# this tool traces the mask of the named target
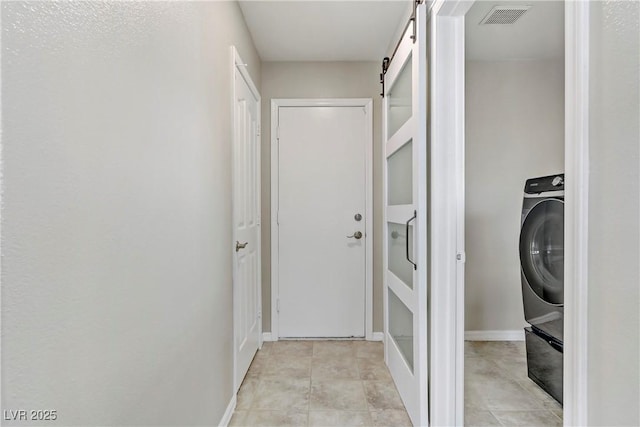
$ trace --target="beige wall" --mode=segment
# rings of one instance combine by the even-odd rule
[[[46,425],[84,426],[95,425],[217,425],[232,396],[231,170],[230,45],[235,43],[259,88],[260,62],[236,2],[132,2],[28,3],[2,3],[2,110],[3,116],[2,253],[2,409],[57,409],[59,419]]]
[[[588,400],[588,425],[640,425],[640,276],[640,141],[640,31],[638,2],[599,2],[591,2],[590,60],[590,133],[589,247],[588,299],[589,309],[588,340]]]
[[[379,79],[380,64],[376,62],[332,62],[324,63],[302,62],[263,62],[262,68],[262,225],[263,326],[264,331],[271,331],[271,290],[270,277],[271,273],[270,228],[271,221],[270,208],[270,180],[271,124],[270,107],[271,99],[278,98],[372,98],[374,102],[373,131],[374,156],[373,163],[374,247],[373,304],[373,331],[382,331],[382,250],[379,238],[382,227],[382,212],[381,129],[381,103]]]
[[[564,172],[564,67],[562,59],[541,61],[466,61],[466,212],[465,323],[466,331],[521,331],[525,323],[523,311],[518,247],[524,182],[529,178]]]

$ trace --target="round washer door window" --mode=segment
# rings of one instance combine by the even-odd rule
[[[519,246],[522,271],[531,289],[543,300],[552,304],[563,304],[564,284],[563,278],[564,270],[564,202],[558,199],[548,199],[537,204],[528,214],[522,226]]]

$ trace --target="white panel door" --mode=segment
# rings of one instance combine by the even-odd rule
[[[384,172],[385,187],[384,254],[384,304],[385,360],[414,426],[428,425],[427,283],[427,237],[426,108],[427,85],[426,72],[426,45],[425,41],[426,25],[426,7],[423,3],[417,10],[417,38],[413,41],[413,27],[409,26],[385,75],[384,122],[385,153]]]
[[[368,134],[366,109],[360,106],[323,106],[305,107],[280,106],[278,112],[278,158],[279,172],[278,199],[279,265],[279,317],[278,329],[280,337],[365,337],[365,238],[365,224],[372,219],[365,217],[366,173],[365,150]]]
[[[260,106],[260,97],[242,63],[236,53],[234,57],[236,64],[234,68],[234,122],[233,167],[233,229],[234,279],[233,291],[234,305],[234,345],[235,363],[234,382],[237,391],[261,342],[260,255],[260,148],[259,140]]]

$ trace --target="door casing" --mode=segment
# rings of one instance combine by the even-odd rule
[[[279,167],[278,144],[279,107],[362,107],[366,113],[367,131],[364,156],[365,160],[365,200],[365,218],[370,219],[366,221],[365,234],[368,238],[364,239],[365,243],[365,340],[373,340],[373,237],[373,176],[373,122],[372,111],[373,101],[369,98],[336,98],[310,99],[272,99],[271,104],[271,243],[271,332],[270,339],[276,342],[279,338],[278,322],[279,268],[279,258],[278,254],[279,238],[277,218],[278,212]]]
[[[475,0],[436,0],[430,4],[429,19],[430,32],[431,104],[430,164],[431,168],[431,334],[430,421],[432,425],[462,425],[464,421],[464,224],[465,82],[465,17]],[[564,425],[587,425],[587,358],[588,225],[589,163],[589,3],[566,0],[565,5],[565,270],[564,380]]]

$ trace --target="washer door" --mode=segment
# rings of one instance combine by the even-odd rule
[[[531,289],[545,302],[556,305],[562,305],[564,290],[563,282],[564,264],[564,202],[558,199],[546,199],[532,208],[522,224],[519,247],[522,271]]]

